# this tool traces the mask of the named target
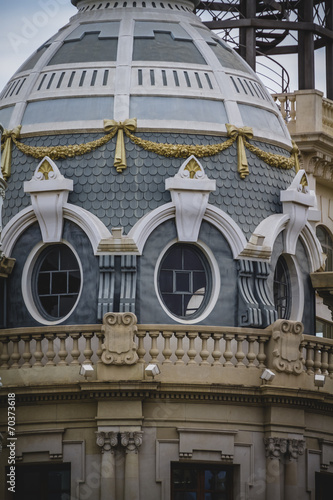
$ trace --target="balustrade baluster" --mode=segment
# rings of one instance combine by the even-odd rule
[[[322,359],[321,368],[321,373],[324,375],[328,375],[328,346],[324,345],[322,348],[322,356],[321,361]]]
[[[138,356],[138,363],[145,363],[144,357],[146,353],[146,351],[144,347],[144,338],[145,338],[147,333],[143,331],[139,331],[135,334],[138,338],[139,339],[137,352]]]
[[[151,348],[149,351],[151,358],[150,362],[153,363],[158,363],[158,361],[157,357],[159,353],[159,349],[157,347],[157,339],[159,336],[159,331],[152,331],[148,333],[151,339]]]
[[[70,336],[72,338],[73,342],[73,346],[71,352],[72,360],[70,364],[73,365],[78,365],[79,363],[78,359],[80,355],[80,351],[78,345],[79,340],[80,336],[80,333],[71,333]]]
[[[247,357],[248,361],[248,368],[256,368],[254,361],[256,359],[256,355],[254,352],[254,343],[257,339],[259,337],[255,336],[249,336],[247,337],[249,345]]]
[[[66,342],[67,334],[65,333],[59,333],[56,337],[60,339],[60,348],[58,354],[60,360],[58,364],[58,365],[65,366],[68,364],[66,361],[68,354],[66,347]]]
[[[34,362],[33,366],[43,366],[42,362],[40,361],[42,360],[44,355],[43,354],[41,346],[42,336],[43,335],[33,334],[32,337],[36,342],[35,353],[34,351],[35,363]]]
[[[222,355],[222,353],[220,349],[220,339],[221,339],[223,335],[220,333],[213,333],[212,336],[214,340],[214,349],[212,353],[212,356],[214,360],[212,364],[214,366],[218,366],[218,365],[222,366],[222,364],[220,361],[220,359]]]
[[[331,379],[332,377],[333,379],[333,347],[330,346],[329,348],[328,355],[328,373]]]
[[[55,364],[54,359],[56,355],[55,351],[54,350],[54,342],[55,334],[49,333],[50,334],[46,334],[45,337],[48,341],[48,349],[46,353],[46,356],[48,360],[46,364],[46,365],[50,366],[54,366]]]
[[[230,360],[232,359],[233,355],[233,353],[231,349],[231,342],[234,338],[234,335],[232,334],[227,334],[224,336],[225,342],[225,350],[224,354],[225,362],[223,365],[224,366],[233,366],[232,362]]]
[[[13,336],[12,335],[11,340],[13,344],[13,351],[10,358],[11,358],[11,368],[19,368],[19,361],[21,357],[20,353],[19,352],[19,345],[20,337],[18,336]]]
[[[235,355],[235,356],[237,360],[236,367],[239,368],[245,368],[245,365],[243,361],[245,357],[245,353],[244,353],[242,348],[242,344],[246,337],[247,336],[241,335],[236,335],[237,347],[237,351]]]
[[[22,357],[24,361],[22,368],[31,368],[30,358],[31,359],[32,358],[32,354],[30,348],[31,335],[22,335],[21,338],[24,342],[24,351]]]
[[[178,360],[174,363],[177,364],[184,364],[184,362],[182,358],[184,357],[185,352],[183,348],[183,338],[185,337],[185,333],[181,332],[175,332],[175,335],[177,339],[177,348],[175,352],[177,359]]]
[[[259,346],[259,351],[257,357],[259,363],[258,368],[262,369],[266,368],[265,361],[266,359],[266,355],[264,350],[265,346],[265,341],[266,343],[269,339],[269,337],[260,337],[258,338]]]
[[[294,95],[290,95],[289,97],[289,101],[291,106],[290,113],[290,119],[293,123],[296,119],[296,96]]]
[[[85,338],[86,343],[85,348],[83,352],[85,358],[83,362],[83,364],[92,364],[91,359],[93,352],[91,348],[91,339],[93,335],[93,333],[83,333],[83,337]]]
[[[172,355],[172,351],[170,347],[170,339],[172,335],[172,332],[166,331],[168,332],[162,332],[162,335],[164,339],[164,348],[162,352],[164,359],[162,364],[170,364],[172,363],[170,359],[171,355]]]
[[[322,364],[321,359],[321,353],[322,345],[320,344],[316,344],[314,350],[315,348],[314,361],[314,368],[315,374],[320,374],[321,372],[321,368]]]
[[[314,373],[314,368],[313,370],[314,362],[313,357],[314,353],[314,349],[315,343],[311,342],[306,342],[305,346],[306,350],[306,357],[305,364],[307,373],[310,375]]]
[[[211,336],[211,334],[207,333],[200,333],[199,335],[202,341],[202,348],[200,352],[200,356],[202,360],[200,363],[200,366],[205,365],[209,365],[209,363],[207,360],[207,359],[209,356],[209,352],[207,348],[207,344],[208,340]]]
[[[1,369],[9,369],[9,365],[8,362],[10,358],[8,351],[8,347],[9,339],[8,337],[5,337],[1,339],[2,347],[3,345],[2,352],[2,353],[0,357],[1,361]]]
[[[187,336],[189,339],[189,348],[187,352],[187,354],[189,358],[188,365],[193,364],[197,364],[195,360],[195,358],[197,354],[197,352],[195,348],[195,340],[198,336],[198,333],[196,332],[189,332],[188,331]]]
[[[97,332],[96,335],[98,339],[98,347],[96,353],[96,354],[98,358],[97,364],[102,363],[101,358],[102,353],[103,351],[102,346],[104,338],[104,333],[102,332]]]

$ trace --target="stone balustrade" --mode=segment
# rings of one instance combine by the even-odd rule
[[[289,131],[291,135],[306,134],[312,134],[325,133],[333,138],[333,102],[329,99],[323,98],[323,93],[316,90],[301,90],[291,93],[274,94],[272,97],[278,105],[283,117],[287,123]]]
[[[182,365],[242,366],[250,368],[265,368],[265,345],[271,337],[271,327],[264,330],[245,328],[169,325],[139,325],[136,335],[138,359],[138,363],[154,363]],[[102,325],[77,325],[0,330],[0,342],[1,348],[0,363],[1,369],[28,368],[35,366],[63,366],[90,363],[95,364],[101,362],[102,345],[104,337]],[[333,374],[333,340],[304,335],[302,343],[304,350],[304,364],[306,372]]]

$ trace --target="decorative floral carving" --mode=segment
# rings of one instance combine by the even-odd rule
[[[287,439],[275,437],[264,438],[265,449],[266,453],[266,457],[273,459],[280,459],[282,454],[283,455],[286,453],[287,449]]]
[[[266,452],[266,457],[273,459],[280,459],[284,457],[290,460],[297,460],[299,455],[303,455],[305,448],[305,439],[288,439],[276,437],[269,437],[264,439],[265,448]]]
[[[278,320],[273,326],[272,340],[274,341],[273,358],[273,368],[280,372],[285,372],[289,374],[300,374],[303,370],[303,365],[304,361],[300,350],[300,346],[302,339],[303,327],[302,323],[283,320]]]
[[[121,445],[125,447],[126,449],[126,453],[131,453],[129,452],[138,453],[138,448],[141,446],[143,438],[143,433],[141,432],[122,432],[121,435]]]
[[[102,448],[101,453],[108,452],[113,452],[113,448],[115,448],[118,444],[118,433],[116,432],[103,432],[103,431],[97,433],[97,437],[96,441],[97,445],[101,447]]]
[[[102,345],[102,351],[101,359],[104,364],[127,365],[135,364],[138,360],[137,350],[137,346],[134,340],[134,336],[137,331],[137,319],[135,315],[129,312],[130,313],[109,313],[104,316],[102,330],[104,333],[104,342]]]

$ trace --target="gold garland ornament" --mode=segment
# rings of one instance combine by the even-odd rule
[[[28,146],[18,141],[17,138],[12,137],[15,144],[20,151],[27,155],[35,158],[40,160],[47,156],[53,160],[63,159],[76,156],[85,154],[90,152],[104,145],[110,141],[116,134],[117,130],[115,130],[110,133],[96,140],[87,143],[70,145],[69,146],[39,147]]]
[[[116,122],[115,120],[105,119],[104,122],[104,130],[107,132],[117,134],[117,139],[115,153],[114,166],[118,172],[122,172],[127,167],[125,147],[124,140],[124,130],[126,135],[131,132],[135,132],[137,127],[137,118],[132,119],[128,119],[123,122]]]
[[[253,138],[253,132],[252,128],[248,127],[238,128],[230,124],[226,124],[227,133],[229,137],[237,139],[238,166],[238,171],[242,180],[248,175],[249,175],[249,171],[247,159],[244,144],[244,139],[249,139]]]
[[[5,129],[2,135],[2,142],[4,143],[1,149],[2,153],[1,160],[1,169],[3,176],[4,180],[8,180],[10,176],[11,172],[11,159],[12,143],[12,139],[15,143],[15,140],[20,136],[21,124],[12,130],[7,130]]]
[[[129,139],[140,147],[147,151],[166,157],[183,158],[187,158],[193,155],[199,158],[207,156],[212,156],[227,149],[235,142],[235,138],[228,139],[221,143],[210,145],[183,145],[163,143],[157,143],[139,138],[128,132],[128,130],[124,129],[125,133]]]
[[[106,144],[117,134],[117,139],[114,164],[117,172],[122,172],[126,167],[126,156],[124,140],[124,133],[134,143],[145,150],[166,157],[187,158],[193,155],[199,158],[215,155],[229,148],[237,139],[238,167],[239,174],[242,180],[250,173],[246,156],[245,147],[271,167],[280,168],[288,170],[294,167],[298,172],[299,168],[298,156],[299,152],[298,148],[294,142],[290,157],[265,152],[251,144],[246,140],[253,138],[253,130],[249,127],[238,128],[230,124],[226,124],[227,131],[229,138],[223,142],[211,145],[193,145],[158,143],[142,139],[134,135],[138,121],[134,118],[120,122],[104,119],[104,130],[108,133],[99,139],[84,144],[76,144],[67,146],[39,147],[28,146],[18,140],[20,133],[21,125],[10,131],[5,130],[2,136],[2,144],[1,149],[3,153],[1,167],[5,181],[10,177],[11,165],[11,154],[12,142],[14,142],[18,149],[25,154],[40,160],[47,156],[53,160],[68,158],[88,153]]]

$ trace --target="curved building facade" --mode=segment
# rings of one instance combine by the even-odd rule
[[[4,388],[16,403],[18,439],[15,452],[16,498],[48,498],[51,491],[55,499],[183,499],[210,500],[315,498],[316,473],[329,475],[333,454],[331,426],[332,344],[326,339],[319,344],[314,336],[315,306],[310,276],[324,265],[322,249],[314,228],[320,214],[306,172],[299,167],[297,148],[274,101],[250,67],[194,15],[192,1],[151,2],[72,0],[79,12],[22,65],[0,94],[0,121],[4,128],[2,136],[0,306],[0,337]],[[10,465],[5,448],[0,456],[6,473]]]

